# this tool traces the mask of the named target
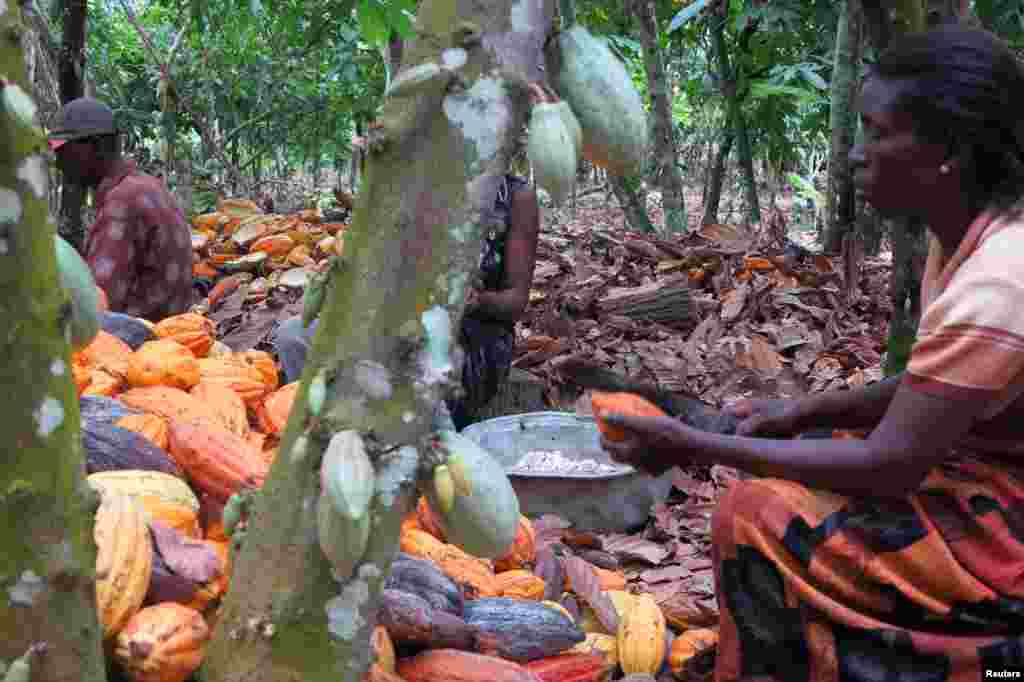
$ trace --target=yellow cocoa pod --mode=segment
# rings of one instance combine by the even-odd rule
[[[618,650],[620,662],[623,672],[627,675],[639,673],[655,676],[661,668],[665,659],[667,646],[666,633],[667,626],[664,615],[652,596],[646,593],[639,596],[626,617],[621,620],[617,635]]]
[[[434,468],[433,474],[434,490],[441,512],[446,514],[451,512],[454,507],[456,489],[453,477],[447,465],[440,465]]]
[[[466,464],[464,460],[459,453],[454,453],[448,458],[447,467],[454,483],[456,494],[466,496],[472,495],[473,490]]]

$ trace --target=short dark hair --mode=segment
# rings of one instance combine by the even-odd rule
[[[902,92],[895,105],[913,114],[917,134],[930,141],[949,143],[951,151],[962,152],[969,165],[963,176],[973,183],[971,201],[980,208],[991,205],[1002,211],[1018,203],[1024,195],[1024,67],[1010,47],[997,36],[985,30],[960,24],[946,24],[927,31],[903,37],[893,42],[880,56],[872,71],[873,75],[902,82]]]

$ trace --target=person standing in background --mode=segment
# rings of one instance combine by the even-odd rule
[[[65,181],[96,190],[96,220],[87,232],[84,255],[98,286],[105,292],[111,311],[155,321],[185,312],[193,302],[191,233],[184,214],[162,180],[139,172],[135,161],[123,157],[112,110],[103,103],[91,98],[79,98],[68,103],[62,110],[60,126],[49,135],[49,144]]]

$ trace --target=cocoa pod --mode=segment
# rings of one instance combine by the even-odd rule
[[[463,613],[464,599],[461,589],[431,561],[400,553],[392,565],[390,574],[385,583],[385,589],[396,589],[417,595],[427,601],[431,607],[459,616]]]
[[[387,629],[389,635],[396,644],[424,646],[430,648],[447,648],[470,651],[475,649],[477,644],[477,628],[470,626],[461,618],[450,613],[431,607],[427,601],[417,595],[399,590],[384,589],[381,596],[381,604],[378,614],[378,622]]]

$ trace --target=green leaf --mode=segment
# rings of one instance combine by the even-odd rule
[[[816,88],[823,91],[827,91],[829,87],[825,80],[814,70],[804,64],[800,69],[801,75]]]
[[[357,11],[361,32],[364,40],[371,45],[379,47],[387,43],[389,35],[389,28],[386,16],[382,10],[379,3],[374,0],[360,0]]]
[[[711,0],[696,0],[679,12],[671,21],[667,32],[671,33],[683,26],[695,17],[709,4]]]

